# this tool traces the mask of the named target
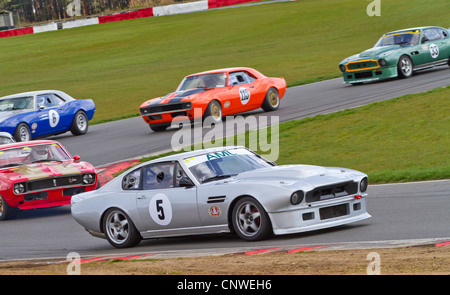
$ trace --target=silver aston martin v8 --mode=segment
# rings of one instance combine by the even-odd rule
[[[222,147],[188,152],[161,158],[141,164],[115,178],[98,190],[77,195],[72,197],[72,214],[75,220],[94,236],[106,238],[113,247],[123,248],[137,245],[142,239],[177,236],[232,232],[245,240],[252,241],[267,238],[270,234],[281,235],[316,230],[355,222],[371,217],[366,210],[366,202],[368,182],[367,175],[358,171],[342,168],[329,168],[306,165],[290,165],[278,166],[244,147]]]

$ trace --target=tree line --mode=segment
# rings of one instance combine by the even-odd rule
[[[6,11],[13,12],[18,14],[23,24],[41,22],[62,20],[76,16],[85,16],[98,15],[110,12],[136,8],[149,7],[168,4],[183,1],[181,0],[0,0],[0,11]],[[78,12],[75,14],[67,11],[68,7]]]

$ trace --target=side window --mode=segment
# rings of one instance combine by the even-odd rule
[[[53,94],[45,94],[41,95],[38,95],[37,98],[37,108],[41,108],[42,107],[47,108],[51,108],[59,106],[63,104],[64,104],[64,100],[58,96]]]
[[[135,170],[126,175],[122,180],[122,189],[125,190],[138,190],[139,188],[141,176],[141,169],[136,169],[138,170]]]
[[[52,106],[54,107],[55,106],[60,106],[64,104],[65,102],[62,98],[55,94],[51,94],[50,97]]]
[[[449,32],[446,30],[440,30],[441,37],[443,38],[447,38],[449,36]]]
[[[229,74],[229,80],[230,78],[229,84],[230,86],[244,84],[250,83],[254,81],[256,79],[254,78],[249,76],[247,73],[241,71],[239,72],[234,72]]]
[[[184,186],[189,182],[192,182],[188,176],[186,174],[179,163],[177,163],[175,167],[175,187],[179,187]]]
[[[174,173],[176,162],[164,162],[163,163],[151,164],[143,168],[143,178],[142,189],[145,190],[159,189],[172,188],[174,187]]]
[[[249,84],[250,83],[251,83],[257,79],[248,73],[246,72],[244,73]]]
[[[425,29],[424,32],[424,34],[428,40],[426,41],[435,41],[441,39],[441,36],[438,29]]]

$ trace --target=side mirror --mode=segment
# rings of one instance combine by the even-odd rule
[[[74,162],[78,163],[79,161],[80,163],[80,156],[79,155],[75,155],[73,158]]]
[[[187,188],[195,186],[193,182],[189,178],[183,177],[179,180],[179,187],[185,187]]]

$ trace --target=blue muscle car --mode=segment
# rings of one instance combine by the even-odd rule
[[[26,141],[37,138],[42,137],[59,134],[70,131],[75,135],[80,135],[85,134],[88,130],[88,121],[91,120],[95,112],[95,103],[90,99],[75,99],[62,91],[52,90],[45,90],[22,93],[0,97],[0,131],[10,133],[16,141]]]

